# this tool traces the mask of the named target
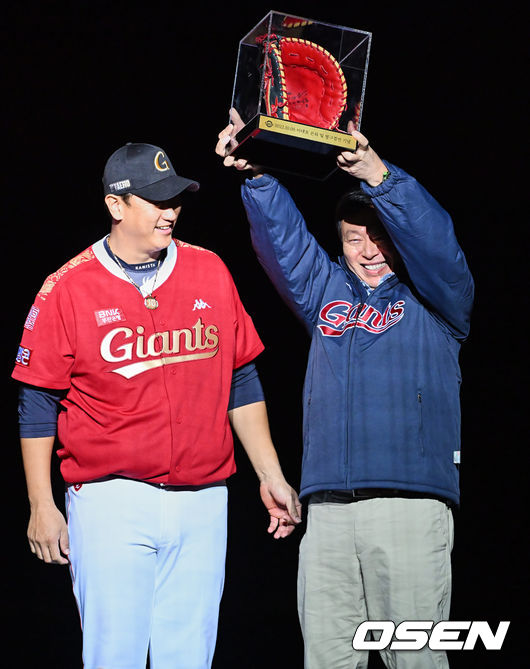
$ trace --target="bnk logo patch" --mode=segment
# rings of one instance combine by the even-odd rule
[[[94,312],[94,313],[98,327],[104,326],[110,324],[121,321],[125,321],[126,319],[121,309],[119,308],[109,308],[105,309],[101,309]]]

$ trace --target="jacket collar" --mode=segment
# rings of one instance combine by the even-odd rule
[[[395,272],[390,275],[374,289],[370,290],[369,286],[356,275],[348,266],[344,256],[340,256],[338,260],[340,265],[347,275],[350,280],[354,283],[358,293],[366,298],[375,291],[388,287],[388,288],[392,288],[399,280]]]

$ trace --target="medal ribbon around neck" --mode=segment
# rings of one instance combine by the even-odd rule
[[[144,304],[147,309],[153,310],[158,308],[159,304],[156,298],[153,294],[155,287],[161,262],[159,257],[157,264],[156,271],[149,294],[144,297]],[[143,296],[141,288],[137,284],[130,276],[125,269],[118,258],[114,253],[110,245],[109,237],[107,237],[107,243],[114,259],[129,281],[140,293]]]

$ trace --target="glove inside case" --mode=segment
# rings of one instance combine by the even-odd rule
[[[239,44],[231,107],[237,112],[231,120],[238,130],[231,154],[246,159],[270,171],[282,171],[322,180],[327,178],[336,168],[336,155],[344,150],[355,150],[356,142],[348,130],[348,123],[360,131],[371,39],[371,33],[342,26],[333,25],[306,18],[271,11],[243,37]]]

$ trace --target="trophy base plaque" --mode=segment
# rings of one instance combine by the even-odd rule
[[[296,174],[324,181],[337,167],[336,162],[337,155],[343,150],[356,151],[357,141],[348,133],[335,130],[329,130],[288,120],[258,114],[238,132],[235,138],[237,145],[230,154],[236,157],[242,157],[263,168]]]

